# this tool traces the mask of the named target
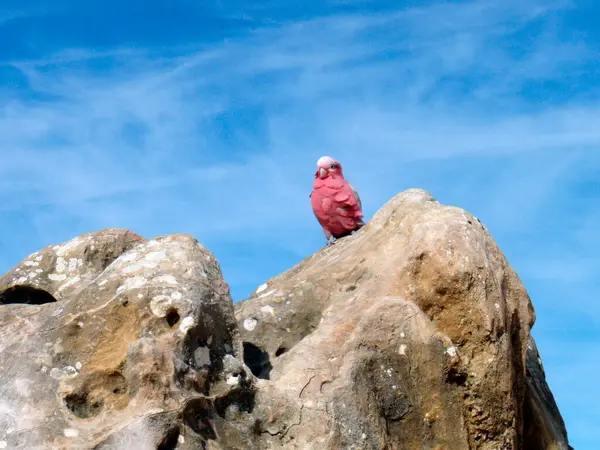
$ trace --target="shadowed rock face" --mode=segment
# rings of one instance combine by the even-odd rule
[[[564,424],[550,391],[530,331],[536,318],[526,291],[481,222],[461,209],[441,205],[423,190],[410,190],[396,196],[356,235],[344,238],[258,288],[251,298],[234,306],[214,255],[186,234],[147,240],[126,230],[103,230],[33,254],[0,279],[0,447],[30,449],[316,449],[569,449]]]

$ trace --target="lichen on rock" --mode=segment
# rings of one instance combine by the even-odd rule
[[[12,448],[130,448],[125,445],[132,436],[144,448],[156,448],[164,442],[184,436],[184,420],[178,419],[194,397],[210,399],[186,419],[190,426],[198,427],[194,414],[216,415],[214,403],[236,397],[252,397],[252,382],[241,362],[237,366],[230,361],[242,360],[241,345],[228,289],[215,257],[192,237],[183,235],[166,236],[148,241],[132,233],[121,230],[106,230],[78,238],[65,244],[47,248],[27,259],[0,279],[0,298],[9,299],[0,310],[0,360],[3,370],[1,374],[0,440]],[[204,442],[209,438],[201,433],[188,438],[188,443]],[[55,300],[48,303],[25,301],[43,295]],[[69,275],[58,283],[49,276],[57,273]],[[199,349],[204,349],[202,363],[197,360]],[[27,278],[29,285],[19,285],[20,278]],[[38,259],[45,266],[31,264]],[[61,261],[77,261],[65,265]]]

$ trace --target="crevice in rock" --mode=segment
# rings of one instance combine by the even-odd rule
[[[0,305],[15,304],[40,305],[57,302],[56,298],[46,291],[27,285],[19,285],[8,288],[0,293]]]
[[[511,318],[511,342],[513,358],[512,356],[513,378],[513,387],[518,404],[523,405],[525,394],[526,386],[524,377],[522,375],[525,371],[522,357],[523,347],[524,344],[521,339],[521,325],[517,311],[513,311]],[[515,412],[515,420],[522,426],[516,429],[519,441],[523,443],[523,436],[524,432],[523,427],[523,416],[524,412],[521,408],[517,408]]]
[[[180,428],[181,427],[178,426],[168,429],[164,437],[158,445],[156,450],[175,450],[178,445],[178,441],[180,434]]]
[[[298,421],[293,423],[284,430],[280,437],[280,439],[286,436],[289,431],[294,427],[299,426],[302,424],[302,416],[304,408],[304,405],[302,405],[299,410],[299,412]]]
[[[259,347],[249,342],[243,342],[244,363],[250,368],[252,372],[257,378],[269,380],[270,378],[270,372],[272,368],[268,352],[264,351]]]
[[[286,348],[282,346],[278,348],[275,354],[276,357],[278,357],[282,355],[287,352],[287,348]]]
[[[204,440],[216,440],[217,436],[210,420],[213,415],[213,406],[209,399],[201,398],[195,398],[197,399],[190,400],[183,411],[183,417],[184,423]]]

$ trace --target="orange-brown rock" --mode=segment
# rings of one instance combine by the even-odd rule
[[[295,406],[279,410],[272,405],[270,422],[260,422],[267,438],[255,448],[342,449],[568,449],[566,431],[548,389],[543,403],[531,392],[534,385],[547,387],[541,372],[532,384],[528,346],[535,317],[533,307],[521,282],[482,223],[462,209],[441,205],[424,191],[414,189],[394,197],[360,232],[316,253],[292,269],[260,286],[250,299],[236,305],[236,315],[246,351],[246,361],[256,375],[266,379],[258,394],[266,405],[274,398]]]

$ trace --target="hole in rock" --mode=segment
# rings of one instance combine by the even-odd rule
[[[98,415],[103,405],[103,400],[90,400],[87,393],[73,393],[65,396],[64,400],[67,407],[74,415],[80,418],[85,419],[94,417]]]
[[[455,384],[459,386],[463,386],[466,384],[467,380],[467,374],[456,371],[449,371],[447,375],[447,378],[449,382]]]
[[[255,376],[261,379],[270,379],[270,372],[272,367],[268,353],[252,343],[247,342],[243,342],[244,363],[249,367]]]
[[[211,402],[206,399],[199,398],[189,401],[183,412],[183,418],[186,425],[190,427],[193,431],[206,440],[216,440],[217,436],[209,419],[213,416],[213,406]]]
[[[167,312],[166,319],[168,324],[171,328],[175,326],[179,321],[180,320],[180,316],[176,309],[171,309]]]
[[[44,290],[25,285],[20,285],[11,287],[0,293],[0,305],[13,304],[44,305],[43,304],[58,302],[51,294]]]
[[[174,427],[169,429],[157,447],[157,450],[174,450],[177,448],[180,431],[179,427]]]
[[[252,385],[249,381],[245,380],[241,384],[241,389],[234,389],[222,397],[217,397],[214,402],[214,407],[218,415],[222,418],[226,418],[228,409],[232,408],[232,409],[249,413],[253,413],[255,402],[255,392]]]
[[[128,389],[126,380],[121,373],[113,371],[109,373],[101,372],[92,373],[85,376],[80,375],[77,379],[82,383],[72,392],[62,397],[66,407],[77,417],[81,419],[86,419],[96,417],[104,408],[115,409],[123,409],[128,403],[129,399],[127,395]]]
[[[278,348],[275,354],[276,357],[278,357],[284,354],[287,350],[284,346]]]

